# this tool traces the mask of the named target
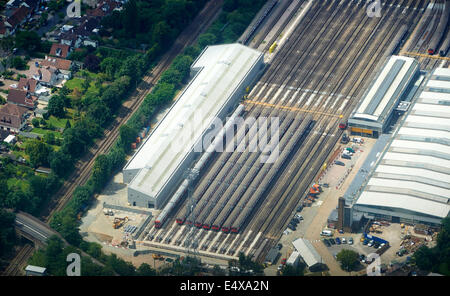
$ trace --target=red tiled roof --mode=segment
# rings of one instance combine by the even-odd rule
[[[0,107],[0,124],[6,126],[10,126],[16,128],[20,128],[20,126],[22,122],[22,117],[24,113],[26,113],[27,110],[23,107],[12,104],[6,104]]]
[[[70,48],[71,47],[65,44],[60,44],[54,43],[52,46],[49,54],[53,56],[57,56],[62,58],[66,58],[68,55]]]
[[[31,92],[33,92],[36,90],[37,82],[35,79],[30,78],[30,79],[21,77],[19,81],[18,88],[19,90],[23,90]]]
[[[28,106],[26,107],[33,108],[34,104],[32,99],[28,97],[28,95],[27,91],[22,90],[18,89],[9,89],[8,94],[7,101],[14,104]]]
[[[13,14],[8,18],[7,22],[14,28],[22,22],[29,14],[31,10],[28,8],[24,6],[20,6],[19,8],[15,10]]]
[[[71,60],[63,59],[52,57],[46,57],[41,63],[42,66],[47,66],[56,68],[60,70],[70,70],[70,69],[72,62]]]

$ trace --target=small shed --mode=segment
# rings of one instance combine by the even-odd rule
[[[28,265],[25,269],[26,273],[26,276],[45,276],[46,274],[46,268],[32,265]]]
[[[16,136],[14,135],[9,135],[4,139],[4,143],[5,142],[9,144],[14,144],[16,141]]]

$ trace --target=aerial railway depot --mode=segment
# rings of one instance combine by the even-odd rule
[[[449,214],[448,197],[450,193],[448,164],[449,154],[448,100],[450,75],[439,59],[428,59],[398,54],[402,46],[408,45],[406,51],[426,54],[434,32],[441,35],[432,54],[439,54],[438,47],[446,55],[446,33],[440,31],[439,21],[446,22],[444,15],[450,2],[442,0],[442,7],[429,9],[429,1],[397,0],[384,2],[381,18],[367,16],[367,1],[298,1],[295,11],[281,19],[283,33],[278,31],[279,24],[272,14],[281,15],[277,1],[270,1],[241,38],[240,43],[207,47],[191,67],[191,80],[159,124],[138,148],[123,170],[123,180],[127,185],[127,200],[131,207],[151,208],[154,218],[140,231],[137,247],[182,254],[187,249],[207,260],[236,259],[240,251],[261,263],[281,238],[298,208],[313,206],[322,188],[318,176],[328,173],[326,164],[336,165],[335,159],[343,162],[354,153],[352,146],[341,146],[344,133],[357,143],[363,142],[365,137],[376,143],[372,148],[378,153],[369,153],[364,168],[368,169],[368,178],[356,177],[343,198],[340,224],[347,231],[362,231],[352,228],[353,218],[386,220],[395,223],[420,223],[436,227]],[[278,118],[278,157],[272,162],[261,161],[267,156],[264,151],[251,151],[245,144],[257,137],[252,131],[256,123],[235,127],[232,122],[236,118]],[[222,128],[215,131],[210,146],[215,148],[231,129],[236,130],[231,147],[245,145],[241,152],[231,149],[220,153],[205,149],[195,153],[194,148],[211,128],[214,115],[223,121]],[[288,261],[294,264],[301,258],[311,267],[328,258],[302,237],[297,236],[293,255]],[[405,41],[425,14],[435,17],[434,30],[420,29],[409,42]],[[274,38],[268,24],[284,38],[274,47]],[[187,126],[189,119],[201,115],[202,125]],[[267,130],[261,132],[270,139],[276,135]],[[265,43],[263,33],[270,36],[271,44]],[[170,149],[174,142],[183,150]],[[263,63],[271,55],[270,64]],[[336,201],[340,196],[330,194]]]

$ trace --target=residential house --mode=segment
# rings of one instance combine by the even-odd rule
[[[8,28],[9,31],[8,34],[13,34],[16,30],[19,27],[27,21],[31,16],[31,14],[32,10],[24,5],[23,5],[18,8],[16,8],[10,17],[8,17],[4,23],[4,26]]]
[[[48,66],[42,67],[33,65],[29,68],[32,74],[32,78],[36,80],[42,85],[46,86],[51,87],[55,86],[58,80],[58,71],[56,68]]]
[[[111,0],[103,0],[98,3],[96,8],[88,10],[87,11],[87,15],[90,17],[96,17],[101,18],[108,15],[114,11],[115,10],[120,10],[121,4],[122,3],[117,1]]]
[[[17,89],[26,91],[31,94],[34,96],[38,87],[38,81],[32,78],[31,79],[25,78],[21,77],[23,78],[20,78]]]
[[[49,55],[61,58],[66,59],[70,52],[70,46],[66,44],[61,44],[53,43]]]
[[[12,88],[8,90],[7,102],[11,104],[15,104],[19,106],[25,107],[29,109],[34,109],[37,103],[37,99],[36,97],[31,95],[28,91],[20,89],[14,89]]]
[[[70,60],[46,56],[44,60],[40,64],[44,67],[52,67],[57,69],[58,73],[57,74],[59,78],[64,79],[70,79],[71,77],[71,73],[72,61]]]
[[[69,30],[71,31],[60,33],[59,38],[61,44],[63,44],[67,45],[71,47],[78,48],[81,46],[82,41],[81,37],[74,33],[74,29]]]
[[[25,114],[27,113],[27,109],[18,105],[12,104],[7,103],[7,104],[0,106],[0,129],[5,130],[9,132],[18,133],[23,126],[25,125],[26,121]]]

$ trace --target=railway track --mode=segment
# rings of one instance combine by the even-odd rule
[[[367,18],[362,1],[356,5],[350,1],[327,1],[315,2],[286,44],[282,47],[267,71],[249,94],[249,98],[262,104],[249,104],[246,114],[259,116],[268,105],[280,105],[310,111],[314,116],[315,125],[292,158],[294,161],[286,168],[279,170],[283,172],[272,186],[272,190],[261,199],[254,209],[258,214],[239,234],[231,235],[182,226],[177,228],[175,222],[160,230],[150,229],[150,241],[155,238],[158,243],[169,237],[172,245],[182,245],[183,239],[193,233],[202,250],[230,255],[243,251],[247,254],[257,253],[260,258],[279,236],[297,203],[330,153],[341,134],[337,127],[339,115],[347,118],[356,103],[356,96],[361,92],[366,81],[376,66],[377,62],[396,35],[396,29],[405,23],[411,25],[413,19],[419,15],[427,1],[387,1],[381,20]],[[214,173],[201,179],[198,188],[199,192],[215,191],[219,183],[227,180],[234,180],[235,176],[232,169],[226,166],[226,162],[217,161],[211,166]],[[204,212],[200,206],[199,214],[210,215],[209,211]],[[332,28],[327,28],[330,23],[339,24]],[[196,196],[194,191],[194,196],[201,203],[203,198]],[[328,109],[332,109],[335,116],[331,116]],[[180,205],[178,212],[182,212],[184,207]],[[212,176],[217,176],[216,184]],[[218,196],[224,193],[219,189]],[[339,110],[333,106],[340,106]]]
[[[96,156],[107,153],[119,135],[119,129],[122,124],[126,123],[131,116],[135,113],[147,95],[153,89],[146,87],[155,85],[161,75],[170,65],[173,59],[184,50],[187,46],[193,45],[199,35],[213,22],[220,12],[223,4],[223,0],[216,0],[214,1],[209,1],[193,21],[180,35],[176,40],[169,51],[164,55],[156,66],[149,75],[144,76],[141,82],[137,88],[119,110],[117,118],[114,121],[104,132],[104,136],[93,145],[86,154],[75,166],[75,170],[58,191],[51,200],[49,204],[41,214],[41,220],[48,223],[52,215],[56,212],[62,210],[69,201],[76,187],[85,184],[89,178]],[[23,260],[22,256],[28,257],[24,260],[27,261],[32,252],[21,247],[18,254],[11,262],[9,266],[19,266],[18,262]]]
[[[23,268],[26,264],[29,258],[32,254],[34,249],[31,245],[27,244],[21,248],[20,249],[16,257],[15,258],[14,262],[11,263],[4,272],[3,275],[10,276],[16,276],[23,275]]]

